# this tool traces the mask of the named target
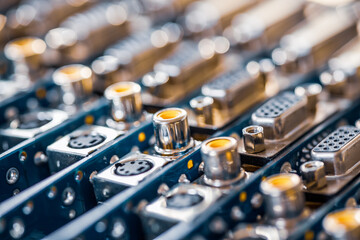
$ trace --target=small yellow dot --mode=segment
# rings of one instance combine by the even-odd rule
[[[194,161],[190,159],[187,164],[188,169],[190,169],[194,166],[193,162]]]
[[[266,180],[266,176],[263,176],[262,179],[262,181]]]
[[[240,203],[241,202],[245,202],[247,198],[247,193],[245,192],[241,192],[239,196]]]
[[[139,143],[140,142],[144,142],[146,140],[146,136],[144,132],[141,132],[138,136]]]
[[[313,240],[314,238],[314,232],[312,231],[307,231],[305,234],[304,239],[307,240]]]
[[[142,153],[147,154],[148,154],[150,153],[146,150]]]
[[[37,98],[42,99],[46,97],[46,90],[44,88],[40,88],[36,90],[36,94]]]
[[[85,118],[85,123],[89,125],[93,124],[94,122],[94,117],[91,115],[87,115]]]

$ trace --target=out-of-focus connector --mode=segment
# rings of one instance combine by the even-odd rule
[[[187,6],[197,0],[173,0],[169,1],[165,0],[157,1],[159,0],[140,0],[139,2],[141,3],[142,9],[142,13],[151,18],[152,22],[158,23],[159,22],[163,22],[170,21],[174,19],[184,12]]]
[[[2,144],[3,151],[11,147],[26,139],[31,138],[56,126],[60,124],[68,118],[68,114],[62,111],[58,110],[38,110],[32,112],[26,113],[12,119],[9,123],[1,127],[0,132],[0,137]]]
[[[342,48],[336,56],[330,59],[328,63],[328,70],[324,72],[320,75],[320,79],[325,88],[331,96],[339,97],[352,98],[358,98],[360,91],[360,78],[359,74],[360,64],[360,59],[359,55],[360,49],[360,40],[359,41],[358,37]]]
[[[92,92],[93,88],[93,77],[92,72],[90,68],[84,65],[78,64],[73,64],[71,65],[64,66],[56,70],[53,74],[53,79],[56,84],[61,87],[63,92],[62,97],[63,103],[66,105],[72,105],[80,103],[87,99]]]
[[[140,121],[143,116],[143,107],[141,97],[141,88],[139,84],[131,82],[120,82],[114,84],[110,86],[106,89],[104,94],[107,99],[111,101],[111,114],[112,118],[107,120],[107,126],[120,130],[127,130],[137,122]]]
[[[316,160],[321,161],[325,164],[325,170],[328,175],[334,175],[339,176],[348,174],[358,163],[358,154],[360,154],[360,131],[358,128],[351,126],[344,126],[339,128],[323,140],[313,149],[311,153],[312,159]]]
[[[220,137],[216,138],[212,138],[203,142],[202,144],[201,151],[202,158],[204,162],[204,184],[214,187],[228,187],[233,184],[237,183],[241,180],[245,178],[245,173],[241,166],[240,157],[237,150],[238,148],[238,144],[237,140],[231,137]]]
[[[264,197],[266,216],[270,224],[275,224],[278,228],[289,229],[293,228],[298,221],[304,217],[305,213],[305,197],[302,191],[302,184],[301,180],[299,176],[295,174],[280,174],[276,175],[273,175],[261,182],[260,189]]]
[[[39,70],[42,63],[42,56],[46,49],[46,45],[44,41],[38,38],[34,37],[24,37],[17,39],[13,40],[7,43],[4,49],[4,52],[7,58],[17,63],[24,64],[28,67],[30,71],[34,71]]]
[[[303,182],[307,189],[320,189],[326,186],[327,184],[326,175],[325,170],[324,163],[320,161],[308,161],[300,166],[301,175],[303,180]]]
[[[258,2],[254,0],[227,0],[223,1],[211,0],[206,0],[204,1],[198,1],[189,5],[185,12],[184,20],[184,24],[187,32],[192,35],[203,34],[207,34],[221,31],[230,24],[232,19],[235,15],[245,11],[256,4]]]
[[[92,68],[97,77],[97,87],[100,91],[104,87],[108,86],[112,83],[120,81],[131,81],[135,80],[149,71],[153,68],[155,63],[170,54],[182,37],[182,29],[176,24],[172,23],[168,23],[159,28],[137,32],[130,36],[124,39],[105,50],[104,55],[96,59],[92,64]]]
[[[221,197],[221,192],[219,189],[196,184],[179,184],[169,191],[145,207],[142,213],[142,219],[146,226],[145,230],[148,237],[154,238],[158,235],[177,223],[182,222],[190,222],[205,211]]]
[[[176,155],[185,152],[190,149],[194,146],[194,141],[191,136],[190,132],[190,128],[188,124],[187,113],[184,109],[178,108],[169,108],[167,109],[161,110],[154,114],[153,118],[153,122],[155,135],[155,150],[158,154],[165,155]]]
[[[59,57],[56,60],[57,63],[65,63],[82,61],[103,51],[108,45],[113,43],[122,37],[128,34],[130,30],[128,18],[130,13],[129,12],[127,4],[123,2],[103,2],[81,13],[71,16],[61,23],[59,28],[52,29],[46,34],[45,38],[46,42],[50,48],[55,50],[59,53]]]
[[[129,187],[132,187],[137,185],[147,177],[164,166],[168,162],[165,158],[136,152],[137,153],[131,153],[117,161],[97,174],[92,178],[92,182],[94,186],[95,195],[98,202],[102,202]]]
[[[333,240],[352,240],[359,239],[360,235],[360,208],[348,208],[346,209],[338,210],[330,213],[326,215],[322,222],[323,228],[328,236]]]
[[[83,10],[94,4],[97,1],[91,0],[75,0],[67,1],[45,0],[27,0],[22,2],[20,5],[15,8],[8,11],[7,15],[8,21],[7,26],[11,31],[13,36],[22,36],[30,34],[33,35],[40,36],[44,34],[49,30],[57,26],[62,20],[71,15],[75,13]]]
[[[155,64],[153,73],[146,74],[142,79],[142,83],[146,88],[143,96],[144,104],[156,106],[164,106],[175,103],[191,92],[198,88],[207,81],[216,75],[222,69],[222,54],[228,51],[229,47],[229,43],[224,37],[216,37],[212,39],[205,38],[198,43],[191,41],[182,41],[174,53],[169,57]]]
[[[230,26],[224,30],[224,35],[229,38],[232,44],[246,49],[259,51],[260,50],[266,50],[270,49],[276,45],[280,39],[288,30],[299,22],[304,19],[304,13],[303,13],[305,2],[301,0],[297,1],[286,2],[283,0],[271,0],[262,2],[242,14],[235,16]]]
[[[324,11],[317,15],[310,18],[290,33],[282,38],[280,42],[280,48],[273,50],[272,57],[275,63],[280,66],[283,71],[289,73],[302,73],[309,72],[323,65],[329,56],[351,39],[357,35],[355,14],[352,9],[344,8],[346,9]]]
[[[233,70],[221,75],[212,81],[202,86],[201,93],[205,96],[196,97],[190,101],[190,106],[192,111],[191,118],[191,125],[202,127],[221,127],[257,103],[266,98],[266,94],[265,89],[267,81],[260,76],[261,70],[256,73],[241,69],[239,70]],[[202,101],[200,104],[207,104],[206,109],[206,115],[204,115],[203,111],[198,111],[197,107],[199,104],[196,104],[199,98],[203,98],[206,102]]]
[[[54,173],[59,171],[74,163],[90,154],[114,139],[119,136],[119,132],[115,130],[106,127],[98,126],[90,126],[86,125],[69,134],[65,136],[48,146],[46,151],[47,153],[50,171]]]

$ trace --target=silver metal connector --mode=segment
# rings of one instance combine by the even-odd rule
[[[352,240],[359,239],[360,233],[360,208],[349,208],[347,209],[337,210],[326,215],[322,222],[323,228],[329,237],[334,240]]]
[[[178,108],[166,108],[168,109],[161,110],[154,114],[153,118],[153,122],[155,134],[155,151],[160,154],[165,155],[172,155],[185,152],[194,146],[194,141],[191,136],[190,132],[190,128],[188,124],[187,113],[184,109]]]
[[[249,153],[257,153],[265,150],[264,136],[264,132],[263,128],[264,127],[252,125],[254,126],[249,126],[242,129],[245,151]]]
[[[310,83],[312,84],[303,84],[295,88],[295,94],[298,96],[307,98],[307,107],[309,111],[309,113],[315,113],[319,96],[322,91],[322,88],[320,84],[314,83]]]
[[[352,126],[342,126],[336,130],[319,143],[316,147],[312,149],[311,154],[312,159],[324,162],[325,170],[327,175],[343,175],[347,174],[353,170],[358,163],[358,157],[360,153],[360,129]]]
[[[214,120],[213,111],[213,106],[214,100],[212,97],[206,96],[198,96],[190,100],[190,105],[195,114],[197,121],[199,125],[203,124],[207,124],[209,125],[213,124],[213,118]]]
[[[142,115],[142,107],[141,92],[141,88],[139,84],[131,82],[120,82],[114,84],[110,86],[105,90],[104,94],[107,99],[111,101],[112,111],[112,117],[114,121],[118,122],[122,121],[123,122],[133,122],[139,120]]]
[[[278,174],[272,176],[261,182],[260,189],[264,196],[267,217],[271,220],[273,219],[284,218],[284,219],[297,217],[300,216],[304,209],[305,203],[305,199],[304,195],[302,191],[302,184],[301,180],[299,176],[295,174]]]
[[[204,182],[208,185],[218,187],[228,186],[244,178],[244,172],[241,167],[240,157],[237,151],[238,147],[238,143],[237,140],[231,137],[219,137],[215,138],[212,138],[203,142],[202,144],[201,151],[202,158],[204,162]]]
[[[92,72],[90,68],[84,65],[78,64],[74,64],[70,65],[66,65],[56,70],[53,74],[53,79],[56,84],[62,88],[63,94],[62,98],[65,105],[72,105],[80,102],[84,100],[92,93],[93,87],[93,79]]]
[[[277,139],[286,138],[288,134],[303,126],[307,123],[308,115],[307,104],[307,100],[305,97],[301,97],[297,96],[293,93],[289,92],[285,92],[273,98],[267,102],[258,109],[252,115],[252,120],[253,124],[262,126],[264,130],[264,135],[266,139]]]
[[[300,166],[301,175],[303,180],[303,182],[307,189],[320,189],[326,186],[327,184],[326,175],[325,170],[324,163],[320,161],[310,161],[305,163]]]

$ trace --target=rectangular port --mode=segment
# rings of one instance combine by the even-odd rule
[[[336,175],[334,176],[345,175],[353,170],[352,169],[358,164],[358,157],[360,154],[360,131],[358,128],[351,126],[342,126],[336,130],[319,143],[311,152],[312,159],[317,160],[324,162],[325,166],[325,170],[328,175]]]
[[[163,195],[146,206],[142,212],[142,220],[145,224],[146,228],[147,236],[154,238],[177,223],[182,222],[190,222],[205,211],[221,197],[221,190],[201,185],[189,184],[179,184]],[[158,228],[151,228],[150,226],[157,224]]]
[[[49,168],[52,173],[57,172],[63,169],[81,159],[85,157],[114,139],[121,134],[117,131],[106,127],[98,126],[94,126],[86,125],[65,136],[61,138],[57,141],[48,146],[46,151],[49,159]]]
[[[267,102],[258,109],[252,115],[252,120],[253,124],[262,126],[264,130],[264,135],[266,139],[278,139],[285,138],[294,131],[304,126],[307,122],[308,115],[307,106],[307,102],[306,98],[297,96],[293,93],[289,92],[285,92],[275,97]]]
[[[104,169],[93,177],[93,183],[96,199],[97,197],[98,202],[102,202],[129,187],[136,186],[148,176],[165,165],[168,161],[164,158],[137,152],[136,153],[132,153],[115,162],[115,163]]]
[[[154,72],[145,75],[142,82],[146,89],[143,95],[143,100],[145,105],[164,106],[174,103],[198,88],[208,80],[216,75],[222,69],[222,58],[221,54],[216,52],[215,48],[209,47],[211,43],[216,44],[211,40],[207,39],[204,41],[200,41],[199,43],[192,41],[185,41],[181,42],[172,55],[165,59],[157,63],[154,67]]]
[[[246,71],[242,69],[240,70],[233,70],[226,73],[206,84],[201,87],[201,92],[205,97],[197,97],[190,101],[190,105],[193,111],[190,111],[189,116],[191,125],[203,127],[211,126],[220,127],[227,123],[250,107],[266,98],[265,89],[265,83],[259,78],[255,78]],[[199,115],[205,115],[196,110],[198,104],[203,109],[205,109],[206,96],[211,98],[213,102],[208,106],[210,112],[209,116],[204,116],[211,119],[201,119]],[[199,101],[200,98],[202,102],[194,103],[195,101]]]

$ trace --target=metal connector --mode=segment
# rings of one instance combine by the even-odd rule
[[[129,16],[129,12],[127,4],[123,2],[116,2],[112,3],[108,2],[104,2],[96,5],[93,7],[83,12],[74,15],[68,18],[59,25],[59,27],[51,30],[46,34],[45,39],[49,47],[59,52],[60,56],[56,61],[59,63],[69,63],[82,61],[103,51],[108,45],[113,43],[130,32],[129,24],[128,20]]]
[[[213,39],[202,39],[199,43],[191,41],[185,41],[181,42],[172,55],[154,65],[154,73],[151,73],[144,76],[142,82],[146,88],[143,96],[144,104],[156,106],[165,106],[174,103],[182,98],[186,95],[198,88],[207,81],[216,75],[222,69],[222,54],[226,52],[229,48],[229,43],[224,37],[217,37]]]
[[[76,103],[79,103],[87,99],[92,92],[93,88],[93,79],[92,72],[90,68],[84,65],[78,64],[74,64],[70,65],[64,66],[56,70],[53,74],[53,79],[56,84],[62,88],[63,94],[62,99],[64,104],[68,105],[72,105]]]
[[[322,88],[320,84],[314,83],[310,83],[312,84],[303,84],[299,86],[296,87],[294,93],[298,96],[307,98],[307,107],[309,111],[310,114],[314,114],[316,112],[317,108],[318,98],[322,91]]]
[[[273,51],[272,56],[274,62],[278,65],[286,72],[294,73],[309,72],[324,64],[331,54],[333,53],[346,43],[350,39],[357,35],[355,13],[350,9],[343,9],[338,11],[332,10],[324,11],[317,15],[312,17],[289,34],[283,37],[280,42],[280,48]]]
[[[98,85],[103,85],[108,86],[112,83],[122,81],[131,81],[135,80],[152,69],[155,63],[169,55],[176,46],[178,42],[182,37],[182,29],[176,24],[172,23],[168,23],[159,28],[146,30],[137,32],[122,40],[105,50],[104,55],[96,59],[92,64],[92,68],[97,76]]]
[[[349,208],[347,209],[338,210],[327,214],[323,220],[322,224],[323,228],[328,236],[332,239],[337,240],[349,240],[358,239],[360,235],[360,208]]]
[[[187,113],[184,109],[178,108],[170,108],[161,110],[154,114],[153,118],[153,122],[155,135],[155,145],[154,147],[156,152],[163,155],[174,155],[185,152],[194,146],[194,141],[190,134],[190,128],[188,124]]]
[[[73,132],[61,138],[47,147],[46,151],[49,159],[49,168],[52,173],[57,172],[67,167],[90,154],[114,139],[119,136],[119,132],[115,130],[106,127],[91,125],[93,126],[87,125],[81,127]]]
[[[345,175],[351,172],[354,167],[358,165],[358,156],[360,153],[360,131],[358,128],[351,126],[344,126],[339,128],[323,140],[311,151],[311,155],[312,159],[324,162],[325,166],[326,174],[338,176]]]
[[[212,138],[203,142],[202,144],[201,151],[202,158],[204,162],[204,180],[205,184],[215,187],[221,187],[228,186],[237,182],[245,177],[244,171],[241,167],[241,163],[239,155],[237,151],[238,147],[238,143],[237,140],[231,137],[219,137],[217,138]]]
[[[249,153],[257,153],[265,150],[264,136],[264,132],[263,127],[259,126],[248,126],[242,130],[244,143],[245,151]]]
[[[264,196],[265,205],[266,209],[266,215],[270,220],[281,219],[279,218],[288,219],[299,217],[302,213],[305,206],[305,199],[304,195],[302,191],[302,184],[301,180],[299,176],[295,174],[277,174],[279,175],[274,175],[261,182],[260,189]]]
[[[204,1],[198,1],[192,4],[186,9],[184,18],[186,30],[192,35],[201,34],[207,34],[216,32],[217,29],[223,29],[229,25],[230,25],[232,19],[235,15],[245,11],[256,4],[256,1],[252,0],[226,0],[221,2],[216,0],[206,0]]]
[[[252,50],[270,49],[276,45],[280,39],[288,30],[299,22],[304,19],[303,9],[305,5],[305,1],[292,1],[285,4],[283,0],[271,0],[262,2],[247,11],[243,14],[238,15],[233,18],[232,23],[224,32],[224,35],[229,38],[232,44],[238,46]]]
[[[307,99],[303,97],[299,97],[290,92],[286,92],[273,98],[267,102],[258,109],[252,115],[252,121],[254,124],[262,126],[264,130],[264,135],[266,139],[278,139],[285,138],[294,131],[302,126],[307,123],[308,116],[307,112]]]
[[[125,156],[110,166],[104,169],[93,177],[93,182],[96,198],[100,203],[129,187],[136,186],[147,177],[164,166],[168,161],[164,158],[151,155],[143,154],[137,152],[135,153],[130,153],[129,155]]]
[[[214,116],[213,111],[214,98],[207,96],[198,96],[194,98],[189,102],[189,103],[191,107],[195,114],[197,123],[200,125],[205,124],[210,125],[214,124],[213,123]]]
[[[46,45],[44,41],[39,38],[33,37],[25,37],[13,40],[6,44],[5,49],[4,47],[4,52],[7,58],[16,62],[26,64],[30,70],[38,70],[42,62],[41,58],[46,49]]]
[[[110,124],[112,128],[113,127],[120,124],[124,130],[129,128],[133,123],[137,121],[141,118],[143,114],[142,107],[141,92],[141,88],[139,84],[131,82],[120,82],[114,84],[110,86],[106,89],[104,94],[107,99],[111,101],[111,112],[112,120]],[[119,128],[115,128],[119,130]]]

